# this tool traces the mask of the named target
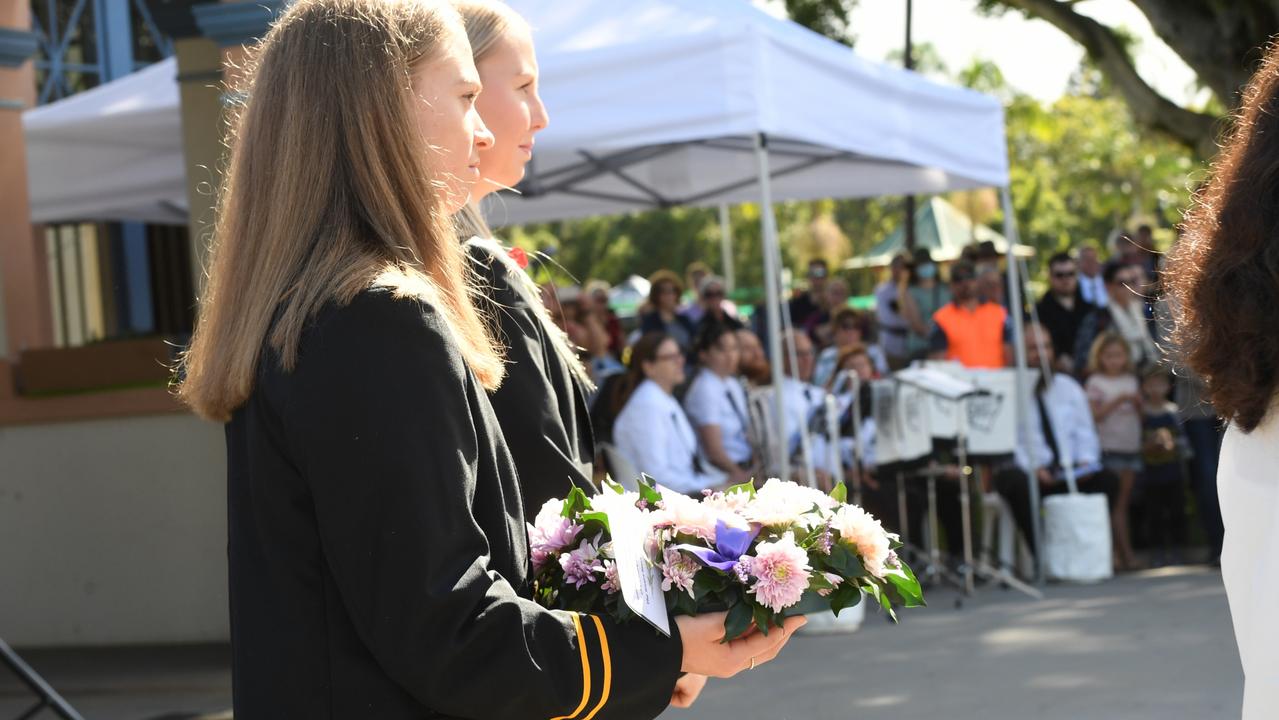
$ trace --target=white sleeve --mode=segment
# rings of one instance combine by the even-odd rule
[[[1074,419],[1072,431],[1072,462],[1076,465],[1092,465],[1100,462],[1101,456],[1100,444],[1088,397],[1084,391],[1078,384],[1071,381],[1066,385],[1071,395],[1071,413]]]
[[[715,425],[719,424],[715,415],[713,403],[710,395],[709,384],[699,377],[694,379],[684,400],[684,408],[691,423],[695,429],[704,425]]]
[[[614,432],[619,447],[639,471],[652,477],[660,484],[673,490],[685,493],[698,491],[707,486],[692,469],[692,449],[687,452],[671,417],[662,415],[662,410],[651,405],[646,405],[624,419],[629,421],[622,425],[623,418],[619,417],[619,425]]]

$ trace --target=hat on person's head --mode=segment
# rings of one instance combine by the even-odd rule
[[[1001,256],[993,241],[987,240],[979,243],[977,247],[977,257],[980,259],[996,259]]]
[[[912,257],[912,264],[915,266],[926,264],[933,264],[934,262],[929,249],[925,247],[918,247],[913,250]]]

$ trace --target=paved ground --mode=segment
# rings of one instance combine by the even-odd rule
[[[857,720],[930,718],[1068,720],[1120,719],[1199,720],[1239,717],[1242,678],[1219,573],[1201,568],[1179,568],[1128,576],[1098,586],[1049,586],[1046,600],[1037,603],[1012,592],[988,589],[956,611],[951,592],[933,592],[930,608],[911,612],[898,627],[874,615],[852,636],[797,636],[779,661],[729,681],[713,681],[694,710],[669,710],[663,718]],[[226,647],[29,651],[23,654],[90,720],[147,720],[171,713],[214,712],[230,705]],[[0,671],[0,718],[16,717],[30,704],[12,678]]]

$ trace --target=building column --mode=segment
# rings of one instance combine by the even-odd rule
[[[47,261],[42,229],[31,225],[27,169],[22,112],[36,103],[34,64],[29,58],[36,52],[37,38],[31,31],[30,5],[24,0],[0,0],[0,149],[0,237],[0,331],[0,360],[14,359],[22,349],[53,346],[52,320]]]

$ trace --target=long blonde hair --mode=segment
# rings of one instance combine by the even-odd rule
[[[479,245],[492,256],[491,262],[503,262],[513,289],[522,296],[525,302],[540,322],[553,351],[559,356],[573,374],[588,390],[594,388],[593,380],[564,331],[553,322],[541,299],[541,291],[529,275],[509,258],[505,250],[491,240],[494,235],[476,202],[472,201],[454,216],[454,221],[459,237],[473,245]],[[500,0],[452,0],[463,19],[474,59],[477,64],[496,47],[503,36],[517,28],[528,30],[527,21]]]
[[[231,119],[230,160],[220,195],[209,277],[191,347],[182,357],[179,396],[203,417],[223,421],[250,396],[265,339],[277,351],[286,372],[294,369],[304,325],[328,302],[344,304],[372,285],[391,285],[398,294],[431,302],[452,332],[463,357],[484,387],[497,388],[503,373],[501,353],[472,302],[475,290],[441,198],[445,191],[430,168],[429,149],[415,122],[411,84],[414,67],[437,58],[443,46],[464,30],[456,10],[443,0],[298,0],[288,9],[253,52],[243,77],[243,104]]]

